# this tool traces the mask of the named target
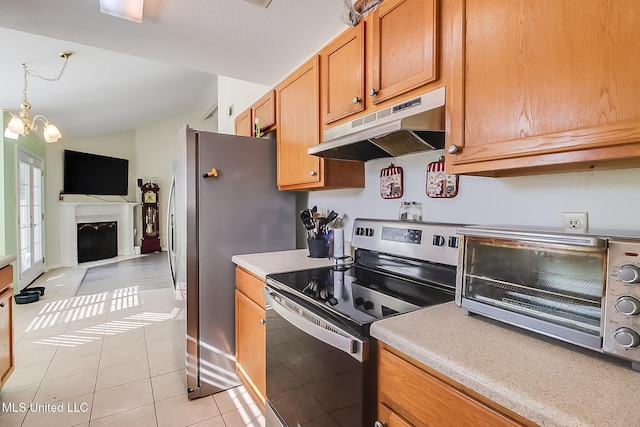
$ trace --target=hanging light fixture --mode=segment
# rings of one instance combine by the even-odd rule
[[[40,75],[36,72],[28,69],[26,64],[23,62],[24,75],[23,100],[20,104],[20,111],[15,114],[13,114],[5,129],[4,136],[11,139],[17,139],[21,136],[25,136],[31,132],[38,132],[38,126],[37,121],[42,122],[43,137],[46,143],[50,143],[57,142],[62,136],[60,130],[52,123],[47,120],[47,118],[41,115],[36,115],[31,119],[29,116],[29,111],[31,107],[27,97],[28,79],[28,75],[34,76],[47,81],[58,81],[63,74],[67,65],[68,59],[73,53],[67,51],[59,54],[65,61],[58,76],[54,78],[46,78]]]

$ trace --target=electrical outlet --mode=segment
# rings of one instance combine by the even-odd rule
[[[563,212],[564,220],[564,226],[566,230],[571,231],[588,231],[588,212]]]

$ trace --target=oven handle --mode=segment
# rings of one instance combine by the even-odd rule
[[[331,346],[348,354],[361,362],[367,360],[368,356],[368,342],[348,333],[342,329],[324,319],[313,312],[297,304],[273,289],[265,286],[264,292],[266,303],[272,307],[280,316],[299,329],[319,340]],[[275,299],[278,297],[285,300],[288,307]]]

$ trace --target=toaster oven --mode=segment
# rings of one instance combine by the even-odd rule
[[[460,239],[459,261],[456,282],[456,302],[466,314],[475,313],[584,347],[631,361],[634,370],[640,371],[640,236],[627,233],[578,234],[552,230],[470,226],[457,229]]]

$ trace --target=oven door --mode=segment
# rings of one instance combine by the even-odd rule
[[[325,425],[351,427],[371,425],[375,416],[375,365],[369,357],[370,340],[358,336],[325,317],[317,310],[267,285],[265,289],[265,298],[268,305],[266,331],[266,414],[265,419],[267,427],[289,427]]]

